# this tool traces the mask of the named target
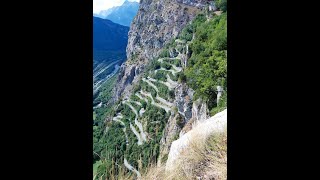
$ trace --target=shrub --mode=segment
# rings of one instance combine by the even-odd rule
[[[160,62],[156,61],[158,60],[154,60],[151,62],[151,66],[152,70],[160,69]]]
[[[227,0],[216,0],[215,3],[216,7],[222,11],[227,11]]]
[[[181,83],[185,83],[187,79],[186,80],[186,75],[182,72],[180,72],[177,74],[178,78],[178,82]]]
[[[162,62],[161,67],[166,68],[164,69],[170,70],[172,66],[168,63],[166,62]]]
[[[214,103],[216,99],[216,86],[223,86],[224,90],[226,88],[227,70],[227,32],[227,17],[225,13],[219,16],[216,16],[207,23],[202,23],[199,21],[192,24],[196,30],[196,37],[193,42],[190,48],[192,52],[191,57],[189,60],[188,66],[185,72],[187,83],[189,86],[195,90],[195,94],[194,98],[201,98],[206,101],[207,101],[209,109],[217,105]]]
[[[182,129],[185,123],[184,119],[179,113],[176,119],[176,124]]]
[[[167,50],[169,49],[163,49],[159,56],[160,58],[169,57],[170,55],[169,51]]]

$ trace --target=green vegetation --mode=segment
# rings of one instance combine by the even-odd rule
[[[169,90],[167,86],[161,83],[157,82],[153,82],[157,87],[159,91],[159,93],[158,93],[160,97],[167,99],[170,98],[169,95]]]
[[[166,62],[162,62],[161,65],[161,67],[165,69],[170,70],[172,66],[168,63]]]
[[[157,93],[156,90],[147,83],[143,81],[139,84],[141,84],[141,89],[144,91],[150,92],[152,96],[152,97],[156,97]]]
[[[156,162],[160,152],[159,145],[165,125],[170,115],[162,109],[152,105],[146,105],[146,111],[143,117],[149,125],[146,131],[149,137],[148,142],[141,145],[137,145],[137,138],[131,130],[127,130],[129,142],[128,147],[125,143],[125,136],[120,123],[113,122],[109,122],[104,126],[99,127],[94,125],[94,160],[95,162],[94,167],[95,173],[98,173],[97,177],[103,176],[102,178],[110,177],[111,174],[118,174],[122,168],[115,164],[123,164],[123,159],[125,158],[135,167],[139,167],[139,163],[138,160],[141,160],[142,168],[146,168],[150,164]],[[124,117],[122,120],[128,128],[130,121],[127,119],[131,119],[131,122],[136,129],[138,129],[138,127],[134,125],[133,120],[135,116],[128,106],[121,103],[116,112],[121,112]],[[107,133],[102,132],[107,126],[108,128]],[[124,169],[125,173],[132,173],[125,169]],[[100,160],[103,159],[103,162]]]
[[[111,51],[99,50],[93,49],[93,73],[95,74],[100,71],[107,67],[109,65],[113,63],[113,65],[112,65],[106,69],[101,73],[94,78],[94,82],[101,80],[109,74],[113,72],[115,63],[120,64],[126,59],[126,55],[125,52],[121,51]]]
[[[159,82],[160,81],[167,82],[167,74],[174,81],[181,83],[186,82],[195,92],[194,99],[200,98],[207,102],[211,116],[227,107],[227,18],[226,11],[219,16],[214,14],[212,19],[207,20],[207,16],[201,14],[196,17],[193,22],[185,27],[178,37],[181,41],[175,42],[175,38],[164,47],[158,58],[152,60],[146,65],[143,77],[147,78],[149,76],[159,81],[158,82],[151,81],[159,91],[158,93],[150,84],[141,80],[133,86],[133,93],[130,97],[129,103],[138,111],[143,107],[145,110],[144,115],[138,117],[126,103],[118,102],[112,107],[103,106],[95,109],[93,117],[94,121],[93,131],[94,135],[93,139],[94,173],[97,179],[117,178],[118,174],[134,175],[129,170],[123,167],[124,157],[134,167],[140,172],[144,172],[144,169],[157,162],[160,152],[160,141],[164,133],[165,126],[170,116],[171,112],[167,112],[163,109],[151,104],[151,98],[140,95],[148,100],[149,104],[135,95],[141,90],[146,92],[150,92],[155,102],[160,103],[155,97],[159,96],[169,101],[175,98],[174,90],[170,90],[167,86]],[[172,64],[181,68],[181,60],[170,58],[170,51],[177,56],[176,47],[178,51],[185,51],[185,43],[189,44],[189,53],[188,65],[185,70],[173,75],[171,72],[159,70],[161,67],[168,70],[172,68]],[[116,82],[116,78],[109,80],[108,86],[105,85],[101,87],[101,93],[96,97],[94,102],[97,104],[101,102],[105,103],[111,96],[112,88]],[[141,134],[140,130],[135,121],[135,117],[142,124],[143,130],[147,136],[142,145],[138,145],[138,139],[131,129],[130,124]],[[222,86],[224,91],[218,105],[216,102],[217,90],[217,86]],[[119,113],[124,117],[120,120],[125,124],[126,129],[126,133],[123,132],[124,126],[120,123],[111,120]],[[182,116],[178,115],[175,120],[179,128],[183,128],[185,122]],[[226,9],[226,0],[218,0],[217,3],[221,10]],[[168,153],[162,157],[162,162],[167,161]],[[170,139],[176,140],[179,136],[179,132]],[[174,105],[173,112],[177,114],[178,109]],[[126,144],[126,138],[125,134],[127,134],[128,140],[128,144]],[[162,62],[157,61],[159,58],[164,58]],[[140,102],[141,106],[133,102],[134,101]]]
[[[183,72],[179,72],[177,75],[177,78],[176,76],[175,81],[178,81],[180,83],[185,83],[187,81],[187,77],[186,76]]]
[[[178,125],[180,128],[184,128],[183,127],[185,123],[183,117],[179,114],[176,119],[177,126]]]
[[[177,66],[181,66],[181,62],[180,59],[176,59],[164,58],[164,60],[163,60],[165,63],[169,63],[174,65]]]
[[[165,49],[162,50],[159,56],[160,58],[169,57],[170,55],[169,50],[165,48]]]
[[[152,70],[160,69],[161,65],[160,62],[156,61],[158,60],[154,60],[151,62],[151,66]]]
[[[154,78],[155,79],[161,80],[162,81],[166,81],[166,76],[167,72],[163,71],[157,71],[157,73],[151,75],[150,77]],[[169,74],[171,74],[170,72]]]
[[[188,85],[195,90],[195,98],[201,98],[207,102],[210,109],[217,106],[216,103],[216,86],[222,86],[226,92],[227,84],[227,17],[226,12],[219,16],[215,16],[207,22],[203,17],[205,15],[199,15],[196,19],[192,24],[192,26],[195,31],[196,38],[193,41],[190,47],[191,55],[188,61],[189,61],[187,69],[185,73],[187,80]]]
[[[215,3],[216,7],[222,11],[227,11],[227,0],[215,0]]]
[[[214,116],[215,114],[224,110],[225,108],[226,110],[227,104],[227,95],[225,94],[223,94],[220,99],[219,102],[216,107],[212,108],[212,110],[210,112],[210,116]]]
[[[106,119],[108,115],[111,116],[114,112],[113,113],[113,109],[110,105],[106,105],[111,97],[112,93],[112,89],[114,86],[116,81],[117,75],[117,74],[108,80],[103,84],[99,93],[95,98],[94,96],[93,105],[93,106],[97,106],[101,101],[103,104],[100,108],[97,108],[93,109],[93,117],[94,125],[100,124]]]
[[[100,103],[101,101],[103,104],[107,103],[110,98],[111,98],[112,94],[112,89],[114,86],[116,82],[118,73],[116,73],[116,74],[105,82],[104,82],[99,91],[100,92],[96,98],[94,99],[93,104],[94,106]]]

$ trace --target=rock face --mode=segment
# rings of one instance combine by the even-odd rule
[[[127,56],[129,60],[139,57],[140,60],[151,59],[155,57],[158,53],[159,49],[171,39],[177,36],[178,34],[186,24],[192,20],[199,11],[202,8],[206,5],[207,1],[205,0],[141,0],[139,9],[138,13],[134,19],[129,32],[129,38],[127,48]]]
[[[200,122],[207,119],[208,118],[207,113],[208,115],[208,111],[206,103],[204,103],[199,99],[195,101],[194,100],[192,107],[192,116],[195,120],[195,122]]]
[[[187,123],[192,117],[192,100],[194,92],[194,91],[186,86],[186,84],[179,84],[175,91],[175,99],[176,105],[178,109],[179,114],[183,116],[184,118],[185,123]]]
[[[127,66],[124,64],[121,65],[121,66],[117,80],[117,83],[115,87],[115,93],[113,97],[113,102],[114,102],[120,99],[121,94],[124,92],[125,88],[129,86],[132,82],[136,74],[136,67],[134,66]]]
[[[126,87],[137,80],[138,76],[143,70],[148,61],[158,56],[161,48],[172,39],[176,37],[181,30],[185,27],[185,25],[191,21],[207,3],[207,0],[141,0],[139,10],[132,23],[128,35],[128,42],[126,50],[128,60],[121,68],[116,87],[116,93],[113,98],[114,102],[118,100],[121,95],[127,96],[127,94],[130,90],[130,85],[127,89]],[[132,73],[133,68],[135,72]]]
[[[166,171],[170,171],[174,165],[175,160],[179,157],[181,151],[188,147],[190,143],[194,138],[199,137],[203,138],[204,139],[206,138],[213,133],[220,132],[226,130],[227,124],[227,109],[225,109],[225,110],[219,113],[208,119],[202,121],[197,124],[193,129],[182,136],[178,139],[172,142],[170,150],[166,164]]]
[[[181,128],[176,124],[177,115],[175,116],[170,116],[167,123],[163,134],[160,143],[160,152],[157,164],[158,164],[159,167],[161,164],[162,163],[166,161],[165,155],[167,158],[170,150],[171,144],[176,138],[181,130]]]
[[[190,88],[184,83],[180,83],[175,89],[175,98],[174,103],[177,107],[178,113],[175,117],[171,116],[169,119],[161,139],[160,146],[161,153],[160,154],[158,164],[159,165],[165,160],[162,160],[165,155],[168,155],[171,145],[172,141],[176,140],[179,136],[185,132],[181,132],[181,128],[185,125],[192,119],[200,119],[206,117],[206,114],[201,114],[202,113],[206,113],[208,112],[202,110],[200,114],[199,112],[198,114],[198,108],[192,108],[195,106],[193,100],[192,102],[194,91]],[[178,116],[182,117],[183,121],[182,126],[180,124],[180,127],[177,123],[177,119],[180,117]],[[202,105],[200,108],[201,109]]]

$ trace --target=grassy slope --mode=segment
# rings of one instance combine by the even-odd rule
[[[165,179],[168,180],[184,180],[193,179],[196,177],[200,177],[208,179],[223,180],[227,179],[227,132],[225,131],[222,133],[213,134],[207,139],[203,140],[199,139],[195,139],[191,142],[191,146],[185,150],[175,164],[176,164],[173,170],[168,173],[165,172],[165,163],[160,166],[154,166],[149,167],[147,173],[143,174],[142,179],[148,180],[146,179],[161,180]]]

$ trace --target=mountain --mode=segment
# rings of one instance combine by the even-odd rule
[[[207,0],[160,0],[156,1],[152,0],[145,0],[140,2],[139,10],[132,23],[128,36],[127,55],[128,63],[124,66],[122,76],[117,84],[115,99],[116,102],[121,95],[127,95],[125,90],[127,82],[136,82],[136,81],[148,62],[159,55],[162,48],[178,35],[185,26],[192,21],[201,10],[207,6]],[[133,75],[132,71],[137,72]],[[183,56],[184,60],[187,57]],[[129,63],[132,61],[136,63]]]
[[[128,37],[128,33],[129,29],[127,26],[123,26],[115,23],[109,20],[96,17],[93,17],[93,48],[96,50],[116,50],[125,51],[127,43]]]
[[[139,8],[139,3],[137,2],[131,2],[127,0],[120,6],[113,7],[107,10],[102,11],[98,14],[94,15],[96,16],[104,19],[108,19],[116,23],[126,26],[130,26],[131,23]]]
[[[100,98],[107,103],[101,102],[93,108],[93,179],[206,179],[227,180],[227,134],[226,130],[227,118],[227,25],[226,0],[141,0],[139,10],[130,27],[126,51],[127,61],[121,65],[119,72],[102,92],[109,92],[106,96]]]
[[[94,81],[93,90],[95,95],[99,96],[98,91],[105,83],[109,79],[116,74],[120,66],[126,59],[126,47],[128,38],[128,34],[129,28],[112,22],[112,21],[95,17],[93,17],[93,55]],[[95,98],[94,104],[98,103],[99,98]]]

